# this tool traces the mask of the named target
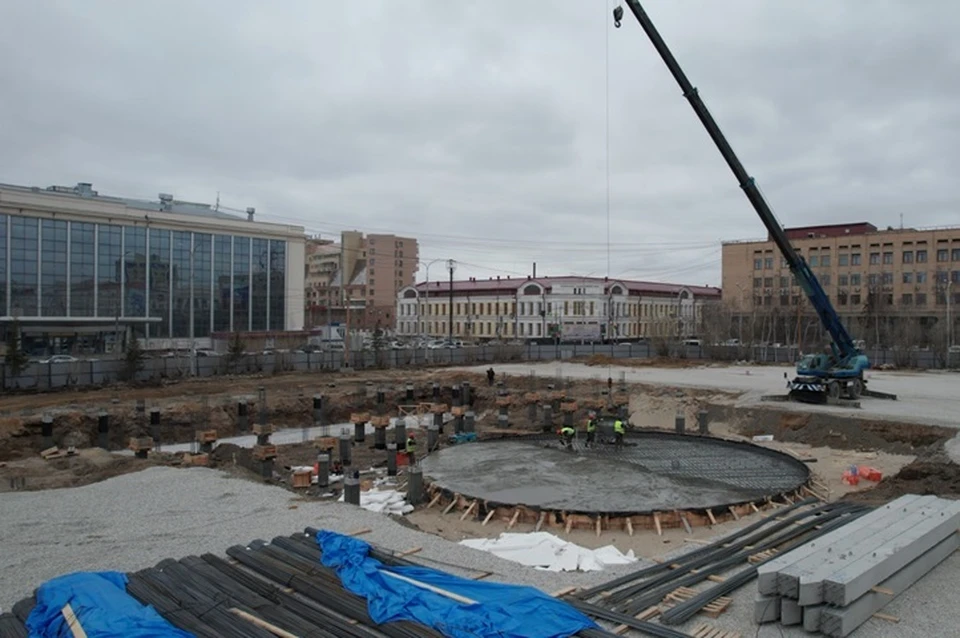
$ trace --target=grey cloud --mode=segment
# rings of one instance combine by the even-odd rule
[[[607,273],[605,41],[609,38],[611,272],[717,284],[721,239],[764,236],[764,230],[722,160],[639,27],[628,14],[621,30],[610,28],[612,2],[564,0],[550,4],[496,0],[478,3],[404,2],[229,2],[225,0],[122,3],[93,0],[77,3],[37,0],[0,6],[0,180],[39,185],[92,180],[101,191],[148,197],[162,190],[210,202],[220,190],[224,203],[327,233],[342,227],[421,234],[424,257],[456,256],[466,263],[461,275],[528,272],[535,259],[540,272]],[[647,0],[647,9],[784,223],[794,225],[861,219],[886,224],[933,225],[955,223],[960,189],[952,173],[960,161],[957,75],[960,51],[953,34],[960,10],[952,4],[875,0],[866,11],[857,3],[792,3]]]

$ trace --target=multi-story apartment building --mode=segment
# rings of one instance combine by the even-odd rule
[[[945,321],[953,304],[960,303],[960,227],[928,229],[896,228],[879,229],[868,222],[786,229],[788,238],[816,275],[838,312],[853,331],[870,344],[883,342],[899,331],[910,330],[928,334],[931,327]],[[786,317],[812,314],[812,310],[773,242],[768,240],[724,242],[722,250],[722,283],[726,305],[733,312],[743,315],[772,314]]]
[[[396,300],[399,289],[414,283],[419,262],[418,243],[416,239],[388,234],[369,234],[365,236],[360,231],[344,231],[338,243],[317,238],[308,239],[307,246],[305,285],[306,321],[312,327],[331,324],[345,324],[349,321],[351,329],[389,329],[394,325]]]
[[[408,286],[400,290],[397,302],[396,330],[400,337],[458,338],[475,340],[516,339],[530,340],[558,338],[562,341],[592,341],[603,339],[637,340],[656,336],[671,337],[697,335],[704,306],[721,298],[718,288],[588,277],[564,276],[560,277],[471,279],[451,282],[438,281]]]
[[[16,320],[28,350],[100,350],[125,342],[128,336],[140,337],[148,348],[184,347],[185,343],[208,346],[213,332],[302,330],[303,308],[300,298],[303,282],[304,228],[256,221],[253,207],[238,216],[206,204],[182,201],[163,193],[154,201],[102,195],[87,182],[72,186],[30,187],[0,184],[0,331]]]

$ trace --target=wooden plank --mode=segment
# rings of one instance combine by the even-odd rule
[[[756,505],[756,504],[752,502],[751,501],[750,506],[755,513],[759,513],[760,510],[759,509]]]
[[[520,509],[516,507],[513,515],[508,525],[508,529],[510,529],[515,525],[519,518],[520,514]]]
[[[685,513],[683,512],[677,511],[677,514],[681,521],[687,534],[693,534],[692,527]]]
[[[658,536],[662,536],[662,529],[661,525],[660,516],[658,512],[654,512],[653,517],[655,528]]]
[[[430,502],[427,507],[430,508],[434,507],[440,500],[442,497],[442,492],[438,492]]]
[[[350,536],[358,536],[372,532],[372,528],[361,528],[347,534]]]
[[[298,636],[244,611],[236,608],[231,608],[230,612],[246,620],[252,624],[265,630],[280,638],[300,638]]]
[[[493,575],[493,572],[481,572],[477,574],[470,577],[471,580],[481,580]]]
[[[414,547],[403,551],[397,554],[398,557],[404,557],[418,553],[422,551],[422,547]]]
[[[476,604],[476,601],[433,585],[410,578],[384,569],[378,570],[380,574],[390,577],[448,598],[462,604],[469,605]]]
[[[448,514],[457,504],[459,499],[459,495],[455,495],[454,497],[444,510],[442,511],[442,515]]]
[[[578,590],[580,588],[577,586],[569,586],[556,591],[551,594],[552,597],[557,598],[565,596],[570,594]]]
[[[739,521],[741,519],[740,518],[735,509],[732,505],[728,507],[729,512],[731,513],[735,520]]]
[[[658,606],[653,606],[634,616],[637,620],[646,621],[660,614],[660,610]],[[627,625],[619,625],[611,631],[617,635],[621,635],[631,628]]]
[[[901,618],[880,612],[877,612],[871,615],[873,616],[871,617],[886,621],[894,623],[899,623]]]
[[[711,541],[699,539],[691,538],[684,538],[684,542],[703,545],[710,545]]]
[[[537,522],[535,528],[535,532],[539,532],[545,520],[547,515],[547,511],[541,511]]]
[[[68,602],[61,610],[61,612],[71,633],[74,638],[87,638],[87,635],[75,614],[70,604]]]
[[[627,517],[626,520],[626,524],[628,532],[628,535],[632,537],[634,534],[634,530],[631,517]]]
[[[475,500],[471,502],[471,503],[461,516],[459,521],[464,521],[470,514],[479,501]]]
[[[894,591],[890,590],[891,589],[875,586],[870,588],[870,591],[873,592],[883,594],[892,597],[896,595]]]
[[[712,525],[717,525],[717,522],[713,513],[712,514],[712,510],[708,508],[706,511],[709,519],[710,520]]]
[[[486,526],[488,523],[492,518],[496,512],[496,510],[495,509],[491,509],[488,513],[486,517],[484,519],[482,523],[482,526]]]
[[[596,536],[598,537],[601,535],[602,527],[601,517],[599,515],[596,519],[595,530],[596,528]]]

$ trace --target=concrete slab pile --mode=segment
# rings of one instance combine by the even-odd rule
[[[783,625],[802,624],[805,630],[835,637],[847,636],[893,599],[921,578],[960,546],[960,502],[912,494],[906,495],[819,538],[758,566],[758,597],[755,604],[755,622],[761,623],[779,620]]]

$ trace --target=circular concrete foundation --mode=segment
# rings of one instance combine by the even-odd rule
[[[429,455],[420,462],[437,501],[457,500],[462,509],[472,505],[478,516],[497,509],[523,508],[533,512],[555,512],[559,515],[626,517],[667,513],[676,525],[712,521],[716,518],[746,514],[767,504],[774,498],[797,493],[811,477],[807,466],[793,457],[755,445],[707,437],[674,434],[656,431],[630,431],[621,450],[610,444],[600,444],[587,448],[580,438],[573,451],[562,449],[554,436],[534,435],[451,446]]]

